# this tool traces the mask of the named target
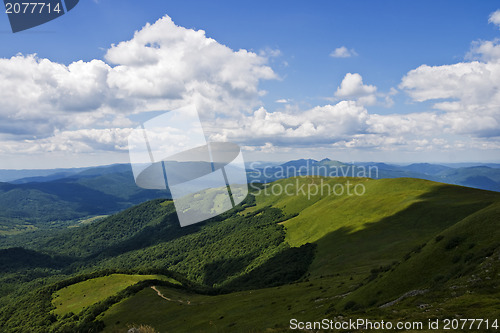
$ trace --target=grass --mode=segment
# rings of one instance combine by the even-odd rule
[[[376,180],[356,178],[297,177],[278,181],[267,186],[269,196],[263,191],[256,196],[257,206],[245,210],[241,214],[267,206],[280,208],[288,215],[293,217],[283,223],[286,229],[286,241],[294,247],[310,242],[317,244],[317,252],[307,274],[298,282],[278,287],[211,296],[165,287],[157,287],[168,300],[161,297],[151,288],[146,288],[135,295],[114,305],[99,318],[106,323],[105,332],[126,332],[131,325],[149,325],[152,330],[180,332],[227,332],[282,331],[287,329],[291,318],[308,321],[334,317],[341,314],[346,318],[363,318],[407,321],[449,317],[474,318],[499,317],[500,313],[498,282],[500,274],[500,193],[442,184],[424,180],[403,178]],[[112,287],[99,278],[69,287],[65,297],[63,288],[57,296],[66,300],[57,306],[58,297],[54,300],[58,313],[76,312],[104,298],[100,295],[112,295],[134,282],[119,281],[123,278],[116,278],[116,286]],[[326,192],[309,197],[306,190],[315,186],[346,186],[349,180],[351,187],[362,184],[366,190],[364,196],[330,195]],[[385,309],[378,307],[410,291],[425,289],[425,293],[407,298]],[[280,189],[286,187],[297,195],[275,194]],[[85,293],[93,294],[94,299],[81,299]],[[305,194],[296,191],[299,186],[305,186]],[[75,310],[69,310],[73,303],[77,305]]]
[[[498,283],[500,270],[500,255],[494,253],[500,249],[500,241],[498,224],[500,217],[500,202],[497,202],[467,217],[441,232],[439,236],[430,240],[419,250],[412,253],[392,271],[385,274],[346,298],[346,301],[352,300],[359,304],[365,304],[371,300],[379,300],[395,298],[406,291],[414,289],[428,289],[444,287],[456,287],[461,286],[469,290],[473,289],[475,294],[485,290],[489,293],[496,294],[500,293],[497,288],[490,288],[491,284]],[[500,315],[500,306],[497,301],[496,313]],[[472,275],[483,276],[476,280]],[[433,300],[434,304],[441,297],[437,297]],[[481,311],[486,311],[484,306]]]
[[[100,317],[106,326],[104,331],[109,333],[126,332],[127,327],[142,325],[148,325],[160,332],[277,332],[288,331],[290,319],[295,318],[300,321],[318,321],[324,318],[333,319],[341,315],[345,320],[361,318],[373,320],[421,322],[426,323],[430,319],[459,318],[497,318],[500,314],[500,306],[498,302],[500,291],[495,287],[495,280],[490,280],[490,285],[473,286],[470,281],[473,276],[480,277],[485,281],[487,276],[494,276],[500,272],[500,252],[496,252],[484,263],[466,275],[447,284],[421,295],[408,298],[384,310],[372,305],[367,309],[357,309],[359,303],[355,302],[352,310],[345,310],[344,305],[351,295],[358,294],[359,298],[368,299],[369,295],[359,285],[367,281],[356,277],[352,279],[347,275],[337,275],[308,280],[278,287],[239,292],[216,296],[202,295],[165,287],[157,287],[170,301],[161,298],[149,287],[135,295],[113,306]],[[342,304],[341,310],[335,308]]]
[[[96,216],[80,220],[79,223],[83,225],[92,223],[100,220],[105,218],[109,216],[110,215],[100,215]]]
[[[138,275],[116,274],[92,279],[77,283],[59,290],[54,294],[52,302],[55,307],[54,314],[63,315],[72,312],[77,314],[86,307],[103,300],[140,281],[145,280],[155,279],[168,281],[174,283],[179,283],[171,278],[159,275]]]
[[[347,272],[351,274],[367,274],[375,267],[390,265],[395,261],[400,261],[404,255],[425,242],[436,234],[466,217],[484,208],[492,202],[500,200],[500,194],[493,192],[437,183],[425,180],[404,178],[376,180],[361,178],[297,177],[278,181],[269,185],[268,193],[272,193],[271,187],[282,188],[289,186],[290,192],[300,194],[291,196],[285,194],[277,195],[268,195],[263,191],[256,197],[257,207],[270,205],[283,209],[287,214],[299,214],[284,222],[286,229],[286,240],[292,246],[298,246],[312,241],[318,245],[316,257],[309,269],[312,277],[341,272]],[[363,196],[351,195],[328,195],[328,189],[342,186],[346,187],[348,181],[352,190],[357,185],[364,186],[365,192]],[[296,189],[300,187],[315,189],[313,185],[324,186],[324,193],[309,197]]]
[[[166,287],[158,287],[162,294],[173,301],[168,301],[160,297],[151,288],[147,288],[132,297],[112,306],[100,319],[104,321],[106,326],[104,332],[124,332],[131,323],[138,324],[147,324],[162,332],[260,332],[269,329],[283,329],[288,327],[290,318],[297,318],[305,320],[317,317],[318,313],[325,313],[331,298],[346,292],[355,285],[357,281],[352,281],[346,276],[340,276],[321,279],[313,283],[303,282],[279,287],[239,292],[223,295],[210,296],[191,293]],[[190,304],[185,303],[188,299]]]
[[[500,315],[499,291],[493,287],[499,280],[500,254],[494,257],[489,249],[500,248],[498,223],[500,219],[500,194],[491,192],[415,179],[336,179],[317,177],[282,179],[267,186],[270,194],[273,186],[299,186],[311,184],[345,185],[347,181],[365,186],[366,192],[364,196],[332,195],[319,194],[308,198],[306,193],[292,196],[259,194],[256,198],[257,206],[249,210],[254,210],[269,205],[283,209],[287,214],[299,214],[284,223],[287,232],[286,239],[294,247],[311,241],[318,245],[315,259],[304,281],[279,287],[213,296],[192,294],[167,288],[160,288],[163,294],[174,301],[165,301],[152,290],[146,289],[136,295],[113,306],[103,317],[107,332],[120,332],[131,322],[152,325],[156,330],[181,332],[196,331],[216,332],[286,330],[292,317],[301,320],[319,320],[333,317],[341,313],[354,318],[427,321],[429,317],[483,317]],[[422,295],[409,297],[385,310],[377,307],[395,299],[409,291],[424,288],[430,290]],[[471,285],[472,276],[482,276],[482,284]],[[489,266],[484,262],[486,254],[491,256]],[[190,300],[191,306],[176,300]],[[454,287],[464,291],[454,293]]]

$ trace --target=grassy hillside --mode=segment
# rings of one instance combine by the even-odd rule
[[[474,290],[490,297],[480,300],[479,305],[484,301],[488,306],[488,298],[494,298],[500,295],[500,291],[496,286],[499,280],[498,276],[500,240],[498,228],[500,220],[500,202],[496,202],[466,217],[448,228],[443,229],[439,234],[425,242],[418,248],[404,256],[402,262],[397,264],[388,272],[380,274],[371,284],[364,286],[348,297],[346,301],[353,300],[360,304],[382,304],[386,301],[397,297],[409,290],[425,290],[443,286],[455,286],[462,294],[466,292],[465,288],[471,288],[467,284],[478,284],[481,290]],[[482,309],[483,313],[488,313],[496,316],[500,315],[500,303],[496,302],[495,306]],[[475,281],[470,280],[471,272],[478,272],[488,278]],[[489,264],[484,263],[490,256],[494,256]],[[483,272],[490,265],[494,266],[487,272]]]
[[[298,216],[286,222],[287,240],[292,246],[298,246],[307,242],[315,242],[318,246],[318,254],[311,268],[311,274],[316,275],[328,274],[334,271],[355,269],[369,271],[374,264],[387,265],[398,259],[399,254],[408,252],[436,235],[442,230],[489,205],[500,196],[496,193],[412,179],[385,179],[365,182],[366,192],[364,196],[344,196],[336,198],[324,198],[303,210]]]
[[[301,213],[283,223],[287,233],[286,239],[293,245],[297,246],[312,241],[318,246],[315,258],[303,282],[267,289],[224,295],[207,296],[162,288],[162,294],[174,299],[190,299],[190,305],[181,305],[163,300],[151,290],[144,290],[131,298],[115,305],[102,316],[108,332],[119,332],[130,324],[147,324],[162,332],[172,330],[177,332],[200,331],[229,332],[288,328],[290,317],[306,321],[341,316],[390,320],[410,320],[426,322],[430,318],[448,318],[458,316],[466,318],[499,318],[500,310],[498,283],[500,268],[500,196],[496,193],[412,179],[385,180],[375,181],[361,179],[367,189],[364,197],[337,196],[319,196],[308,200],[306,196],[257,196],[257,207],[268,205],[281,208],[288,213]],[[278,181],[283,186],[298,183],[293,179]],[[304,182],[308,184],[320,178],[299,179],[299,186]],[[132,313],[131,309],[136,304],[141,304],[141,310]],[[340,180],[328,180],[332,186]]]
[[[279,287],[232,293],[221,295],[205,295],[187,292],[166,287],[158,287],[162,294],[171,300],[162,299],[152,288],[146,288],[130,298],[113,306],[101,317],[105,324],[105,332],[124,332],[129,325],[138,325],[146,323],[160,332],[198,332],[202,331],[223,332],[258,332],[267,329],[286,328],[290,318],[308,318],[316,317],[319,311],[316,307],[321,305],[324,311],[324,305],[319,301],[325,294],[322,290],[327,290],[328,284],[322,281],[316,284],[300,283]]]
[[[130,286],[135,284],[140,281],[145,280],[162,280],[174,283],[179,283],[175,280],[161,275],[141,275],[114,274],[106,276],[100,277],[73,284],[61,289],[54,293],[52,302],[55,307],[54,314],[63,315],[70,313],[79,313],[85,308],[116,294]]]
[[[290,317],[308,321],[339,317],[401,320],[454,317],[500,316],[500,308],[497,303],[500,266],[500,193],[492,192],[416,179],[390,179],[300,177],[280,180],[272,184],[253,186],[253,194],[240,206],[206,222],[180,229],[172,201],[154,200],[82,227],[34,239],[14,251],[19,259],[15,262],[5,260],[10,266],[8,275],[1,277],[2,285],[16,286],[12,279],[18,279],[22,271],[25,277],[17,291],[4,290],[3,302],[9,304],[0,316],[0,324],[14,331],[34,303],[40,308],[36,323],[39,330],[80,331],[91,328],[121,333],[131,325],[148,325],[160,331],[209,331],[220,332],[276,330],[286,329]],[[155,277],[138,285],[125,288],[139,278],[132,271],[139,269],[151,276],[164,269],[174,271],[183,285],[175,286]],[[59,287],[59,280],[112,269],[126,269],[128,276],[110,277],[95,276]],[[45,280],[46,292],[37,292],[37,286]],[[36,258],[49,263],[40,266]],[[355,188],[363,195],[353,194]]]
[[[78,226],[78,220],[99,215],[108,215],[152,199],[171,197],[168,191],[155,191],[139,189],[135,184],[130,165],[124,164],[78,169],[42,170],[0,170],[0,181],[10,181],[10,183],[0,183],[0,237],[26,233],[31,231],[64,228],[71,226]],[[319,161],[302,159],[278,165],[269,166],[264,170],[265,164],[255,164],[255,169],[248,170],[248,176],[251,181],[269,182],[284,178],[302,175],[341,176],[351,176],[376,178],[390,178],[411,177],[496,191],[500,191],[500,169],[497,165],[485,166],[461,167],[452,168],[440,165],[422,163],[405,166],[391,165],[380,163],[368,163],[348,164],[327,159]],[[16,179],[23,176],[27,178]]]

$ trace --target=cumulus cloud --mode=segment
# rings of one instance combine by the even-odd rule
[[[17,153],[30,154],[44,152],[58,152],[81,153],[92,153],[97,150],[110,152],[123,150],[127,150],[127,139],[132,130],[128,128],[116,128],[112,129],[82,129],[70,131],[62,131],[56,130],[52,136],[40,139],[18,141],[8,140],[3,142],[0,148],[0,152],[12,154]]]
[[[364,85],[361,75],[357,73],[347,73],[336,92],[334,96],[341,98],[348,98],[346,99],[364,97],[375,93],[377,89],[375,86],[369,85]]]
[[[334,96],[339,99],[352,100],[357,101],[361,105],[374,105],[377,101],[376,93],[377,91],[377,87],[370,85],[365,85],[361,75],[357,73],[347,73],[335,93]]]
[[[478,60],[486,62],[496,61],[500,61],[500,39],[495,39],[491,41],[473,41],[471,49],[466,55],[466,59],[471,60]]]
[[[432,101],[432,109],[408,114],[369,114],[367,107],[378,105],[392,106],[392,96],[398,92],[394,88],[386,93],[380,92],[375,85],[365,84],[360,73],[347,73],[335,92],[332,104],[300,110],[286,99],[278,99],[275,103],[284,103],[284,110],[271,112],[260,106],[259,98],[266,93],[259,88],[260,81],[276,79],[277,75],[268,64],[268,57],[279,56],[279,51],[255,53],[244,50],[233,50],[206,36],[204,31],[179,27],[166,15],[154,24],[149,24],[134,34],[132,39],[110,46],[104,60],[78,61],[66,65],[39,58],[35,55],[17,55],[9,59],[0,59],[0,152],[28,154],[53,151],[83,153],[122,151],[126,149],[128,133],[137,125],[129,119],[129,115],[143,111],[166,110],[194,103],[205,118],[211,118],[205,129],[212,140],[237,142],[250,151],[275,152],[297,147],[329,147],[337,149],[403,150],[424,151],[435,149],[460,149],[467,147],[477,149],[500,149],[500,40],[474,42],[465,62],[440,66],[423,65],[410,71],[403,77],[399,86],[415,103]],[[355,51],[342,46],[331,53],[333,57],[344,57],[356,55]],[[497,24],[497,11],[490,16],[490,22]],[[171,141],[183,141],[180,137],[172,137]]]
[[[269,142],[281,146],[304,146],[312,144],[329,144],[356,133],[365,132],[367,125],[368,113],[366,109],[352,101],[343,101],[333,105],[318,106],[305,111],[292,113],[279,111],[269,112],[265,108],[260,108],[250,115],[233,120],[219,119],[215,126],[224,129],[222,133],[214,135],[211,139],[219,141],[228,141],[243,142],[247,145],[264,145]]]
[[[342,47],[337,48],[332,52],[330,54],[331,57],[338,58],[346,58],[353,57],[358,55],[354,49],[348,49],[348,48],[344,46],[340,46]]]
[[[248,112],[259,103],[259,97],[265,93],[259,89],[259,81],[278,78],[267,64],[266,54],[257,54],[243,49],[235,51],[206,36],[203,30],[187,29],[176,25],[167,15],[153,24],[149,24],[135,33],[132,39],[111,46],[106,52],[105,60],[79,61],[66,65],[39,58],[35,55],[17,55],[8,59],[0,59],[0,98],[3,102],[0,108],[0,139],[49,140],[38,146],[41,150],[66,148],[52,142],[64,132],[69,141],[81,140],[85,144],[98,141],[86,140],[79,130],[110,128],[117,131],[135,126],[126,116],[130,114],[154,110],[167,110],[194,103],[206,117],[214,117],[218,114],[230,115],[240,112]],[[69,138],[69,130],[80,135]],[[280,51],[274,50],[271,55],[276,55]]]
[[[435,129],[446,133],[462,135],[466,134],[478,138],[488,138],[496,141],[500,136],[500,38],[489,41],[473,41],[471,47],[465,58],[467,61],[449,65],[433,66],[423,65],[407,73],[403,78],[399,87],[407,93],[413,101],[418,102],[432,101],[434,109],[438,111],[433,113],[433,122],[440,125]],[[500,9],[490,15],[489,22],[500,25]]]
[[[229,113],[239,109],[254,105],[256,97],[262,94],[258,87],[259,81],[278,78],[273,70],[267,65],[267,58],[245,50],[234,51],[211,38],[207,38],[203,30],[196,31],[178,26],[167,16],[152,25],[148,24],[131,39],[112,46],[107,52],[105,57],[107,61],[115,66],[109,75],[108,82],[111,88],[117,89],[123,96],[142,99],[160,98],[193,102],[204,102],[212,106],[211,110]],[[202,109],[207,105],[198,105]]]
[[[39,136],[49,135],[57,128],[73,125],[78,115],[93,112],[99,118],[105,117],[106,113],[104,106],[110,99],[110,93],[106,86],[106,80],[110,67],[102,61],[96,60],[89,62],[77,61],[68,66],[52,62],[47,59],[39,59],[34,55],[24,56],[18,55],[8,59],[0,59],[0,98],[3,102],[0,108],[0,119],[2,123],[2,134],[19,135],[29,134]],[[69,115],[78,114],[74,117]],[[98,115],[97,111],[101,111]]]
[[[500,29],[500,10],[496,10],[496,11],[490,14],[488,22],[497,25]]]
[[[443,125],[453,133],[458,134],[470,134],[481,137],[495,137],[500,136],[500,79],[500,62],[484,62],[474,61],[440,66],[431,66],[423,65],[409,72],[402,80],[400,88],[405,90],[413,100],[418,102],[429,101],[435,101],[433,108],[443,112],[439,115]]]
[[[397,151],[423,151],[475,149],[500,149],[500,40],[496,39],[491,41],[477,41],[472,43],[471,50],[466,56],[467,62],[438,66],[423,65],[410,71],[402,78],[399,88],[408,94],[414,102],[432,102],[432,109],[406,114],[371,114],[365,107],[380,103],[379,99],[383,99],[386,105],[393,105],[392,96],[398,92],[393,88],[386,94],[378,92],[376,86],[365,84],[361,75],[357,73],[347,73],[334,94],[337,104],[314,108],[300,112],[269,112],[261,108],[252,115],[231,124],[225,124],[224,139],[239,140],[263,147],[271,142],[275,146],[297,146],[332,147],[338,149],[361,149]],[[500,23],[500,10],[490,15],[490,22],[496,24]],[[346,50],[339,50],[338,55],[342,54]]]

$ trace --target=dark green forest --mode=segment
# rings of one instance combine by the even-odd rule
[[[21,246],[0,250],[0,264],[2,268],[0,298],[1,305],[0,324],[6,331],[19,332],[87,332],[92,329],[102,328],[102,323],[95,321],[97,316],[113,304],[150,285],[152,281],[144,281],[134,287],[130,287],[114,297],[91,307],[77,315],[58,317],[50,313],[52,309],[51,298],[52,293],[68,285],[87,279],[119,272],[127,274],[161,274],[174,277],[183,283],[182,287],[202,293],[214,294],[279,285],[297,280],[304,275],[314,255],[314,246],[310,244],[297,248],[291,248],[285,241],[284,227],[277,223],[288,219],[279,208],[266,207],[247,214],[240,214],[244,209],[255,205],[253,196],[249,196],[243,204],[229,212],[203,223],[184,228],[180,228],[172,201],[157,199],[126,210],[97,223],[61,232],[55,235],[49,234],[36,237]],[[160,281],[153,281],[157,285],[165,285]]]

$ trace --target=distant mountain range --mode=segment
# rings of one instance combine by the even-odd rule
[[[67,226],[69,221],[76,223],[78,219],[99,215],[107,215],[112,214],[137,204],[156,198],[170,198],[169,191],[147,190],[136,187],[130,165],[114,165],[109,166],[71,170],[54,170],[52,174],[48,173],[41,175],[34,172],[28,177],[14,180],[8,183],[0,183],[0,235],[54,227]]]
[[[411,164],[406,166],[382,163],[368,162],[356,163],[350,164],[328,159],[324,159],[319,161],[311,159],[300,159],[287,162],[280,165],[270,165],[254,163],[252,169],[248,169],[249,181],[269,182],[284,178],[312,175],[347,177],[357,176],[365,176],[369,178],[379,179],[390,178],[412,178],[425,179],[439,182],[495,191],[500,192],[500,164],[495,164],[453,167],[444,165],[424,163]]]
[[[0,170],[0,225],[0,235],[16,234],[39,229],[66,227],[78,223],[79,220],[94,216],[108,215],[149,200],[159,198],[171,198],[169,191],[145,190],[138,187],[135,183],[130,165],[125,163],[106,166],[69,169],[35,170]],[[416,178],[500,192],[500,165],[496,164],[456,167],[445,165],[422,163],[404,166],[381,163],[370,163],[366,162],[350,164],[326,158],[322,160],[306,159],[293,160],[282,164],[263,162],[255,162],[247,165],[248,182],[266,183],[289,177],[314,175],[340,177],[365,177],[377,179],[388,178]]]

